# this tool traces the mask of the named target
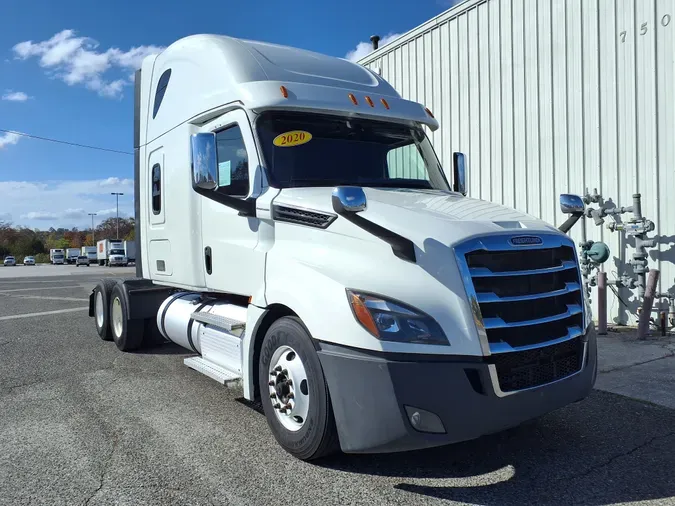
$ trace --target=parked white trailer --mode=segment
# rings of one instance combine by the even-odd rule
[[[657,248],[649,255],[649,267],[661,270],[660,291],[675,293],[675,143],[675,95],[672,91],[675,73],[675,0],[547,0],[466,0],[366,56],[359,62],[389,81],[403,97],[426,104],[440,122],[442,128],[430,134],[443,165],[450,168],[454,151],[467,154],[468,194],[473,197],[501,203],[558,225],[564,218],[556,206],[557,193],[580,193],[597,188],[609,207],[631,206],[633,193],[642,193],[642,214],[656,223]],[[613,254],[606,267],[610,280],[625,272],[632,272],[633,240],[606,228],[613,220],[607,216],[601,228],[587,219],[588,239],[607,242]],[[622,323],[632,321],[639,299],[628,289],[619,293],[629,306],[629,312],[610,292],[609,315]],[[576,243],[581,241],[582,226],[571,229]]]
[[[308,51],[215,35],[194,35],[175,42],[158,55],[147,56],[135,78],[135,165],[136,279],[99,281],[91,294],[89,313],[102,340],[113,340],[120,350],[130,351],[155,338],[153,331],[194,353],[184,364],[222,383],[241,382],[245,399],[261,401],[272,434],[283,448],[300,459],[315,459],[340,449],[351,453],[401,451],[463,441],[510,427],[588,396],[598,371],[595,332],[580,284],[580,272],[573,241],[553,226],[507,207],[464,197],[462,164],[450,184],[422,127],[435,131],[439,125],[421,104],[402,99],[388,83],[360,65]],[[562,195],[560,206],[576,220],[584,208],[580,196]],[[412,157],[425,173],[403,174],[403,157]]]
[[[124,250],[126,258],[129,263],[134,263],[136,260],[136,252],[135,241],[131,241],[125,240],[123,244],[124,244]]]

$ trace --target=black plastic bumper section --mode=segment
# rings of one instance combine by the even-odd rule
[[[322,343],[319,355],[332,399],[342,450],[349,453],[372,453],[402,451],[438,446],[472,439],[512,427],[584,398],[589,394],[595,382],[597,365],[596,339],[594,330],[589,330],[587,337],[586,355],[579,372],[553,382],[525,390],[503,393],[491,375],[489,358],[471,357],[440,357],[394,356],[360,351],[343,347]],[[417,411],[418,427],[438,427],[438,419],[444,432],[422,432],[414,428],[411,422],[412,414]]]

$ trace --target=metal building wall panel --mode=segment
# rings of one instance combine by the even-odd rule
[[[454,151],[467,153],[468,195],[514,207],[559,226],[565,218],[558,209],[557,194],[568,192],[580,194],[598,188],[608,206],[631,206],[633,192],[642,193],[642,214],[655,222],[659,247],[650,252],[650,267],[661,269],[660,292],[675,291],[675,98],[673,91],[675,72],[675,0],[467,0],[365,57],[360,63],[376,69],[405,97],[427,105],[438,118],[442,127],[431,136],[443,165],[450,170]],[[608,243],[613,255],[604,267],[611,279],[624,272],[630,273],[634,241],[620,232],[610,232],[606,226],[613,218],[606,217],[602,228],[587,220],[587,238]],[[632,322],[639,301],[633,290],[620,289],[626,308],[611,292],[608,302],[611,317],[618,322]],[[581,227],[576,225],[571,234],[577,242],[581,239]],[[618,221],[631,218],[625,214]]]

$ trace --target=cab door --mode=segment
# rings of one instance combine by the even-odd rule
[[[265,252],[257,250],[259,218],[238,216],[238,211],[202,195],[202,239],[203,265],[207,288],[211,290],[252,296],[260,290],[264,282]],[[201,131],[214,132],[216,136],[217,174],[217,186],[213,192],[244,199],[260,191],[254,183],[256,170],[260,164],[248,117],[243,110],[234,110],[207,124]]]

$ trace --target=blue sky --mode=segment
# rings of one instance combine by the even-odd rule
[[[113,2],[55,2],[51,0],[35,0],[29,3],[5,0],[0,7],[0,129],[132,152],[132,115],[133,99],[130,77],[143,56],[184,36],[197,33],[215,33],[300,47],[339,57],[354,56],[354,51],[367,52],[369,36],[376,33],[383,37],[403,33],[448,9],[454,0],[426,0],[408,1],[368,0],[310,1],[202,2],[197,6],[184,1],[124,0]],[[133,207],[133,157],[57,144],[0,132],[0,219],[18,225],[43,229],[60,226],[85,228],[91,225],[87,212],[98,212],[97,220],[115,215],[115,199],[109,192],[125,192],[120,199],[120,215],[131,215]]]

